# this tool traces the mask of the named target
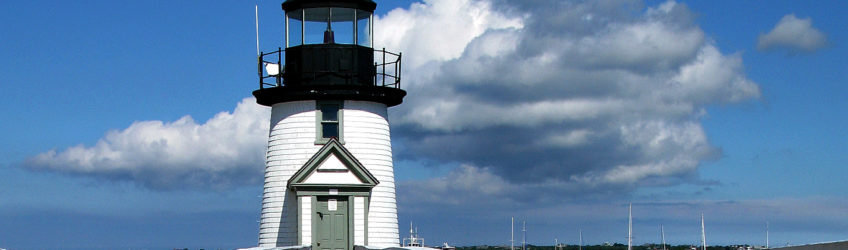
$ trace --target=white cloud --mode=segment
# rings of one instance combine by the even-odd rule
[[[110,131],[93,146],[78,145],[61,151],[53,150],[39,154],[28,159],[25,166],[32,169],[45,170],[119,180],[131,180],[148,187],[158,189],[186,188],[208,188],[219,189],[251,183],[260,183],[264,166],[264,142],[267,138],[270,114],[269,109],[256,104],[254,98],[245,98],[237,106],[233,112],[220,112],[203,124],[197,124],[189,115],[172,122],[152,121],[143,121],[135,122],[126,129]]]
[[[714,46],[708,46],[701,49],[695,58],[687,64],[680,67],[677,74],[670,79],[670,94],[677,95],[670,98],[686,100],[699,104],[714,102],[723,102],[730,103],[742,101],[754,97],[759,97],[760,93],[759,86],[744,76],[744,68],[741,58],[738,54],[727,56],[721,54]]]
[[[757,48],[761,50],[767,50],[777,48],[784,48],[793,51],[812,52],[825,47],[827,43],[827,39],[824,33],[813,27],[811,18],[798,19],[794,14],[788,14],[779,21],[772,30],[765,34],[760,34],[758,41]]]
[[[413,3],[409,9],[396,9],[381,17],[377,15],[375,22],[375,46],[382,47],[395,51],[402,51],[405,55],[403,65],[414,68],[433,60],[447,60],[459,57],[468,42],[488,29],[513,28],[522,26],[521,19],[517,18],[508,18],[501,14],[493,11],[490,3],[485,1],[463,0],[427,0],[422,3]]]
[[[657,7],[645,9],[627,2],[581,2],[559,1],[521,2],[500,1],[497,7],[488,0],[451,2],[431,1],[414,6],[415,11],[390,13],[395,20],[416,20],[436,10],[467,9],[471,6],[495,6],[478,9],[490,14],[451,12],[452,20],[470,20],[472,15],[499,17],[481,22],[458,40],[439,29],[417,29],[418,22],[386,24],[403,31],[392,38],[402,41],[424,37],[452,42],[445,46],[434,42],[406,46],[414,52],[424,46],[429,53],[418,54],[425,63],[405,64],[404,85],[409,93],[404,104],[392,109],[394,133],[404,147],[400,157],[464,163],[466,171],[469,167],[483,169],[502,180],[495,182],[515,189],[532,190],[541,189],[572,193],[598,192],[649,185],[672,185],[695,177],[701,162],[715,158],[721,152],[711,145],[701,123],[707,105],[736,103],[760,97],[759,86],[745,76],[743,63],[739,54],[722,54],[693,21],[693,15],[685,5],[670,0]],[[395,26],[412,25],[406,29]]]
[[[613,184],[623,183],[632,185],[649,177],[663,177],[690,173],[695,171],[700,160],[707,159],[716,152],[706,142],[706,136],[700,125],[690,122],[680,124],[663,121],[650,121],[624,125],[620,128],[621,132],[621,142],[625,148],[635,148],[641,159],[637,161],[646,163],[626,164],[619,165],[596,176],[590,173],[580,178],[574,178],[588,184],[604,183]]]

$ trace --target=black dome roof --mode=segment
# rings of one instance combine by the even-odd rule
[[[334,7],[351,8],[373,12],[376,8],[376,3],[371,0],[286,0],[282,5],[282,9],[287,12],[299,9],[308,8],[330,7]]]

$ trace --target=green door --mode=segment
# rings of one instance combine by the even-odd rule
[[[349,243],[348,220],[348,206],[347,197],[331,196],[317,196],[317,203],[316,212],[313,216],[314,221],[313,226],[313,249],[320,250],[348,250]]]

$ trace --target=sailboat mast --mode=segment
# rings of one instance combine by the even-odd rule
[[[510,250],[514,250],[514,217],[512,217],[511,220],[511,240],[510,238],[511,246]]]
[[[522,250],[526,250],[526,220],[523,220],[522,223],[522,230],[523,234],[522,245]]]
[[[579,250],[582,250],[583,239],[582,234],[582,230],[583,229],[579,230]]]
[[[769,246],[769,223],[767,220],[766,237],[766,247],[768,250]]]
[[[704,223],[704,217],[702,212],[701,215],[701,225],[702,237],[702,241],[703,245],[702,250],[706,250],[705,230]]]
[[[629,206],[629,212],[628,231],[628,238],[627,236],[628,244],[628,250],[632,250],[632,203],[630,203]]]
[[[662,244],[663,250],[666,250],[666,244],[664,234],[664,228],[662,224],[661,227],[661,232]]]

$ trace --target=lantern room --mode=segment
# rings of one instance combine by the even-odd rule
[[[401,67],[401,54],[373,48],[374,30],[373,13],[377,4],[370,0],[288,0],[281,4],[285,17],[285,28],[284,47],[268,53],[260,53],[258,69],[261,89],[254,91],[258,103],[267,106],[286,101],[307,100],[358,100],[379,102],[391,107],[400,104],[406,92],[400,89]]]
[[[287,1],[282,5],[286,16],[286,48],[303,45],[320,44],[334,44],[357,45],[371,48],[373,30],[372,13],[377,4],[370,1],[326,1],[322,2],[308,1]]]

